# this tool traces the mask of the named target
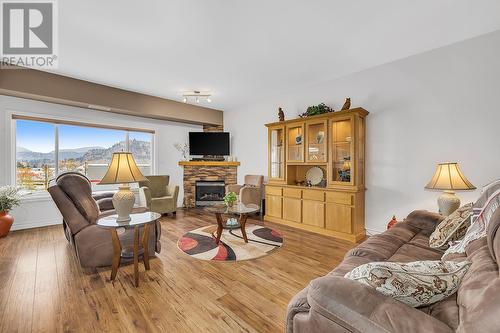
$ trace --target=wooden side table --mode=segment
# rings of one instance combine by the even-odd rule
[[[109,229],[111,234],[114,252],[112,262],[111,281],[115,280],[122,258],[133,258],[134,268],[134,284],[137,288],[139,285],[139,270],[138,268],[139,256],[143,256],[142,257],[146,271],[150,269],[149,260],[149,231],[150,225],[155,223],[161,216],[160,214],[153,212],[147,212],[143,213],[130,214],[131,220],[127,222],[116,222],[117,215],[111,215],[98,219],[97,225]],[[119,228],[134,229],[134,241],[132,246],[122,247],[117,230]],[[143,231],[142,242],[140,241],[139,230],[142,225]]]

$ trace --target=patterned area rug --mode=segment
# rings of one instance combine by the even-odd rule
[[[203,260],[230,261],[237,261],[255,259],[266,255],[283,245],[283,236],[279,231],[258,225],[246,224],[246,231],[248,239],[248,243],[244,242],[240,229],[228,230],[224,229],[221,238],[221,242],[218,246],[215,241],[216,225],[205,226],[191,231],[182,236],[177,243],[179,249],[192,257]]]

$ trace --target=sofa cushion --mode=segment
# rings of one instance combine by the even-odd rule
[[[498,332],[500,313],[500,281],[498,263],[500,251],[500,234],[498,231],[500,224],[500,211],[498,208],[492,217],[491,217],[487,232],[487,236],[472,242],[467,246],[466,250],[467,260],[472,262],[471,266],[462,283],[458,291],[458,295],[457,299],[460,315],[460,322],[457,331],[462,332]]]
[[[385,262],[374,262],[365,264],[356,268],[345,275],[345,277],[371,287],[384,294],[413,307],[426,306],[437,302],[443,300],[457,291],[461,280],[467,271],[470,263],[466,261],[462,262],[424,261],[417,261],[409,263]]]
[[[453,244],[446,250],[445,254],[454,253],[464,253],[468,245],[473,241],[487,236],[487,231],[492,217],[498,209],[500,205],[500,180],[487,185],[483,190],[483,192],[478,200],[473,204],[472,211],[472,219],[471,224],[466,233],[463,239]]]
[[[440,250],[422,246],[417,244],[406,243],[397,250],[388,260],[394,262],[409,262],[421,260],[439,260],[442,256],[443,252]]]
[[[333,276],[324,276],[311,281],[308,288],[307,299],[310,309],[310,325],[301,327],[300,332],[363,332],[378,333],[399,332],[426,333],[431,332],[435,333],[442,332],[449,333],[453,331],[445,324],[415,309],[384,295],[369,287],[345,278]],[[324,318],[330,320],[320,322],[318,318]]]
[[[457,304],[457,292],[447,298],[441,301],[425,307],[421,307],[418,309],[444,323],[454,330],[456,330],[459,324],[459,308]]]
[[[462,239],[471,223],[472,209],[472,203],[464,205],[458,209],[439,223],[434,232],[430,235],[429,242],[429,246],[433,248],[447,248],[450,241],[456,241]]]

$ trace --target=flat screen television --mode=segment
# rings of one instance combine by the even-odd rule
[[[230,141],[228,132],[189,132],[189,141],[190,155],[230,155]]]

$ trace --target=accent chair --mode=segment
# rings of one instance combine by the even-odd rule
[[[237,194],[239,201],[245,204],[255,204],[262,208],[263,188],[264,176],[260,175],[245,175],[244,180],[244,185],[239,185],[235,184],[226,186],[226,193],[233,192]]]
[[[151,211],[163,214],[171,213],[176,214],[179,189],[179,186],[169,185],[169,175],[156,175],[154,176],[144,176],[149,180],[139,182],[139,202],[141,206],[148,207]]]

